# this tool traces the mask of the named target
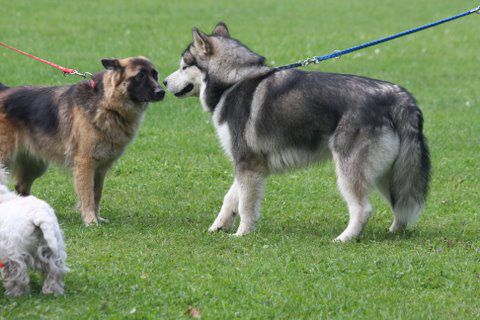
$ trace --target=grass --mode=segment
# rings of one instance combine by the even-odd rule
[[[336,189],[332,163],[269,178],[258,232],[238,240],[223,233],[212,235],[205,232],[218,211],[232,178],[231,166],[221,150],[208,114],[202,113],[197,99],[179,100],[169,95],[164,102],[152,105],[138,137],[108,175],[101,213],[112,222],[99,228],[84,228],[74,206],[76,202],[70,176],[65,170],[53,168],[34,185],[34,193],[54,206],[66,235],[71,271],[66,280],[66,296],[57,298],[39,295],[39,278],[35,275],[32,295],[14,301],[0,296],[0,318],[13,319],[188,318],[187,308],[198,308],[204,319],[329,318],[470,319],[480,318],[480,261],[479,222],[480,138],[479,15],[470,17],[308,69],[358,74],[399,83],[415,94],[424,113],[426,134],[431,148],[433,171],[430,196],[423,216],[410,232],[392,237],[385,232],[393,217],[387,205],[375,194],[373,201],[375,213],[359,242],[341,245],[330,242],[347,225],[346,207]],[[0,0],[0,27],[2,41],[58,63],[84,71],[99,71],[101,57],[149,56],[165,76],[177,68],[180,54],[190,40],[193,25],[209,32],[219,19],[228,22],[232,34],[277,65],[343,48],[467,10],[477,5],[471,1],[333,1],[192,1],[52,1]],[[0,47],[0,81],[9,85],[33,84],[54,85],[71,83],[79,79],[64,78],[55,70]]]

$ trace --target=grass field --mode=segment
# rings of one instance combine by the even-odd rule
[[[110,224],[85,229],[78,213],[70,175],[65,170],[54,167],[34,185],[34,194],[48,201],[55,208],[66,236],[71,272],[66,279],[66,296],[56,298],[39,295],[39,276],[33,276],[33,292],[29,297],[13,300],[0,296],[0,319],[188,318],[188,306],[199,309],[203,319],[318,319],[322,318],[359,319],[469,319],[480,318],[480,43],[479,38],[480,16],[476,15],[308,69],[357,74],[391,81],[406,87],[416,96],[425,116],[425,133],[429,140],[433,169],[431,189],[425,212],[412,231],[392,237],[385,232],[393,217],[388,207],[377,194],[372,198],[375,212],[358,243],[338,244],[330,242],[347,226],[347,211],[337,189],[332,163],[269,178],[259,228],[254,234],[238,239],[223,233],[210,235],[206,231],[216,215],[232,179],[232,168],[218,144],[209,115],[202,112],[197,99],[177,100],[169,95],[164,102],[151,105],[139,136],[108,175],[101,214],[110,219]],[[93,72],[101,70],[100,58],[144,55],[152,59],[164,77],[177,68],[180,54],[190,41],[193,25],[209,32],[218,20],[226,21],[232,33],[275,65],[293,62],[308,56],[322,54],[455,14],[478,5],[477,1],[388,0],[384,1],[288,1],[282,0],[248,1],[52,1],[0,0],[0,40],[65,66]],[[62,77],[58,71],[0,47],[0,81],[11,86],[26,84],[58,85],[72,83],[79,79]]]

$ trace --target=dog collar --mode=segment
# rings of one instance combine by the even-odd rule
[[[0,262],[0,269],[4,268],[5,266],[5,265],[1,260]]]
[[[96,84],[95,80],[91,79],[92,80],[88,80],[90,81],[88,82],[91,88],[94,89],[95,89],[96,85]]]

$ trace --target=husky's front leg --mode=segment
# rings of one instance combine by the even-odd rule
[[[239,207],[240,224],[235,236],[242,236],[251,232],[255,229],[256,223],[259,217],[260,202],[263,195],[265,179],[265,175],[261,172],[250,170],[241,170],[237,172],[236,180],[238,181]]]
[[[239,199],[238,184],[236,178],[232,185],[227,193],[224,198],[224,202],[218,215],[211,227],[209,228],[209,232],[216,232],[220,230],[230,230],[232,227],[238,212],[238,205]]]

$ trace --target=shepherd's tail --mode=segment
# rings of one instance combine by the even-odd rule
[[[423,134],[423,116],[421,110],[417,107],[415,99],[405,92],[406,98],[402,104],[393,110],[392,115],[392,119],[400,137],[400,148],[398,157],[393,166],[392,178],[390,184],[390,188],[391,202],[395,217],[390,229],[391,233],[405,228],[418,218],[423,209],[427,194],[430,177],[430,157],[426,139]]]

